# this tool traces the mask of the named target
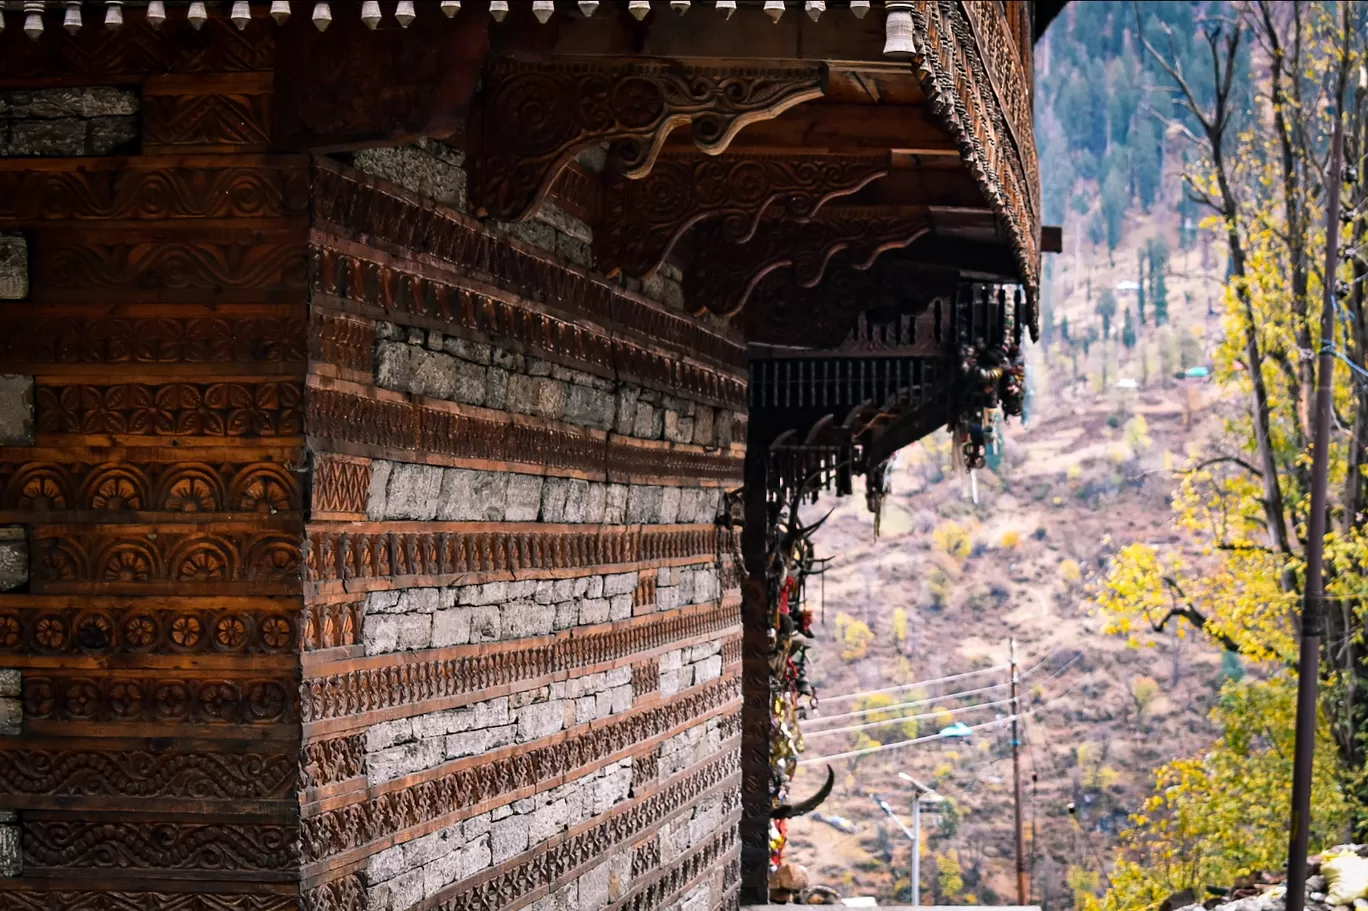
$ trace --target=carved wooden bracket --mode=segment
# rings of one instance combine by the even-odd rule
[[[560,58],[532,61],[504,57],[496,59],[485,69],[481,108],[473,118],[472,197],[478,215],[507,220],[525,219],[537,208],[562,168],[580,152],[599,143],[609,147],[609,167],[635,180],[649,173],[667,136],[678,126],[690,123],[696,147],[713,156],[722,153],[745,124],[774,117],[797,104],[822,96],[826,85],[826,67],[820,64],[756,69],[721,66],[688,66],[646,61],[616,61],[597,58]]]
[[[954,271],[932,269],[894,254],[882,257],[870,268],[861,270],[852,266],[847,252],[834,255],[821,281],[811,288],[801,285],[790,268],[770,273],[756,285],[744,314],[744,329],[747,342],[828,350],[854,355],[932,356],[953,353],[955,342],[952,330],[954,296],[958,277]]]
[[[739,244],[727,239],[724,226],[707,225],[699,230],[696,237],[692,278],[687,291],[696,313],[710,312],[730,316],[740,311],[760,281],[776,270],[788,267],[797,286],[812,288],[822,280],[828,263],[835,254],[844,252],[850,269],[867,270],[883,252],[908,246],[931,230],[931,216],[926,206],[901,209],[827,206],[806,224],[796,224],[776,218],[766,218],[748,243]]]
[[[807,223],[827,201],[855,192],[889,172],[888,155],[841,156],[811,155],[729,154],[715,158],[703,157],[694,152],[669,150],[662,153],[648,175],[638,180],[611,174],[605,186],[605,222],[597,237],[596,254],[599,265],[611,274],[620,271],[637,278],[650,277],[689,228],[702,221],[720,217],[722,235],[733,244],[751,240],[763,216],[780,206],[787,220]]]

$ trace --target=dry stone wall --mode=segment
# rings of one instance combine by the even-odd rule
[[[348,165],[318,163],[308,402],[312,489],[305,578],[306,645],[303,718],[307,778],[302,795],[305,900],[324,906],[341,898],[372,911],[484,907],[541,911],[712,910],[732,899],[738,879],[740,598],[734,539],[718,523],[727,490],[740,485],[745,420],[743,351],[733,340],[679,311],[679,274],[667,272],[645,288],[592,273],[592,229],[553,201],[522,225],[482,225],[464,213],[466,179],[459,153],[428,141],[408,148],[358,153]],[[420,251],[404,225],[419,217],[431,220]],[[517,260],[517,271],[489,265]]]

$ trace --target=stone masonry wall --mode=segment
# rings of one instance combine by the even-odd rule
[[[734,893],[739,789],[740,600],[733,539],[718,524],[726,491],[739,485],[745,423],[743,353],[735,343],[680,312],[679,274],[667,272],[648,288],[592,274],[592,230],[552,199],[525,224],[483,226],[464,214],[466,179],[459,152],[425,141],[408,148],[357,153],[348,167],[320,162],[311,323],[317,328],[309,384],[312,503],[305,587],[313,656],[306,659],[304,723],[308,777],[302,799],[306,900],[351,896],[370,911],[496,907],[504,911],[714,910]],[[332,222],[330,212],[392,211],[397,223],[436,203],[446,231],[480,236],[524,263],[517,276],[489,275],[459,261],[435,262],[388,240],[384,224]],[[533,272],[583,288],[569,301],[515,288],[512,280]]]

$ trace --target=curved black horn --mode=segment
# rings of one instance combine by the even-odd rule
[[[806,800],[796,804],[782,804],[771,811],[770,815],[771,819],[786,819],[804,815],[818,808],[830,794],[834,785],[834,771],[829,764],[827,770],[827,779],[823,786],[811,797]]]

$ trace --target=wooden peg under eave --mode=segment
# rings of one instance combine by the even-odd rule
[[[25,16],[23,30],[30,39],[35,41],[40,38],[44,30],[44,26],[42,18],[43,3],[39,0],[26,0],[23,9]]]
[[[736,11],[737,7],[736,0],[717,0],[717,10],[723,15],[724,19],[730,19],[731,15]]]
[[[578,5],[582,15],[586,18],[592,17],[596,12],[600,4],[599,0],[579,0]]]
[[[82,26],[82,21],[81,4],[78,0],[74,2],[68,2],[65,11],[63,26],[68,33],[74,35],[79,31]]]
[[[187,14],[187,20],[192,27],[197,30],[201,29],[208,18],[207,10],[203,0],[196,0],[190,4]]]
[[[104,23],[107,30],[114,32],[118,31],[124,23],[122,5],[123,7],[123,0],[108,0],[107,5]]]
[[[271,16],[279,25],[283,25],[289,17],[291,13],[289,0],[272,0],[270,11]]]
[[[857,19],[862,19],[868,14],[871,5],[870,0],[851,0],[851,12],[855,15]]]
[[[378,0],[364,0],[361,10],[360,17],[363,22],[369,29],[373,30],[377,28],[381,20],[382,16]]]
[[[509,5],[507,0],[491,0],[489,8],[489,12],[492,18],[497,22],[502,22],[507,16],[509,12]]]
[[[765,0],[764,9],[765,13],[770,16],[775,23],[779,21],[783,15],[785,10],[785,5],[783,0]]]
[[[806,0],[805,9],[810,18],[815,22],[819,20],[822,13],[826,11],[826,4],[825,0]]]
[[[532,9],[533,14],[541,24],[545,24],[551,17],[554,13],[554,4],[553,0],[533,0]]]
[[[251,19],[251,14],[249,4],[246,0],[234,0],[230,15],[230,19],[240,31],[245,29],[250,23]]]
[[[402,28],[407,28],[416,18],[416,10],[413,0],[399,0],[396,6],[395,15],[395,19]]]
[[[329,3],[324,0],[320,0],[320,2],[316,2],[311,17],[312,21],[320,32],[326,31],[332,21],[332,14]]]
[[[163,0],[151,0],[148,5],[146,13],[146,18],[149,24],[154,28],[160,27],[166,20],[167,16]]]
[[[683,15],[688,12],[691,6],[691,0],[671,0],[670,4],[672,9],[679,15]]]
[[[460,0],[442,0],[440,7],[442,11],[448,18],[453,17],[461,10],[461,4]]]
[[[629,0],[628,8],[630,13],[639,21],[643,19],[650,11],[650,5],[649,0]]]
[[[910,0],[887,0],[885,6],[886,24],[885,22],[886,41],[883,51],[884,56],[910,56],[916,53],[911,11],[913,4]]]

